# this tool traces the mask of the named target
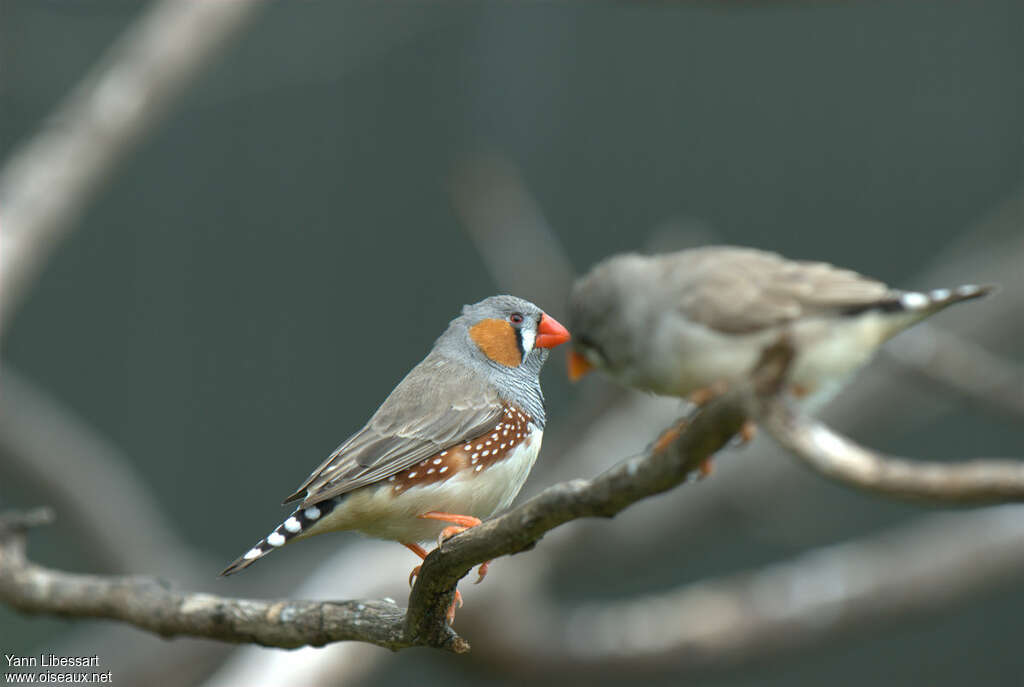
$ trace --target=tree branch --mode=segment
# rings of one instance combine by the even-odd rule
[[[597,676],[642,675],[669,669],[676,679],[702,669],[731,666],[754,657],[820,645],[862,627],[946,607],[978,596],[985,589],[1017,579],[1024,567],[1024,523],[1021,506],[996,506],[967,512],[934,514],[869,536],[819,548],[764,567],[691,583],[667,591],[619,601],[585,603],[566,608],[516,606],[518,621],[480,652],[517,678],[560,671],[584,682]],[[522,614],[534,616],[524,624]]]
[[[47,120],[44,129],[13,154],[0,173],[0,207],[2,214],[0,265],[0,334],[51,250],[69,229],[75,216],[118,162],[165,113],[183,91],[262,3],[257,0],[225,2],[194,2],[190,0],[162,0],[146,10]]]
[[[759,401],[755,415],[761,427],[785,448],[816,471],[829,478],[862,489],[897,497],[942,503],[994,503],[1024,500],[1024,461],[988,459],[980,459],[954,463],[925,462],[889,456],[865,448],[835,432],[819,421],[794,411],[782,399]]]
[[[624,461],[591,480],[578,479],[552,486],[518,508],[447,540],[427,557],[411,594],[407,613],[390,601],[352,601],[334,602],[241,600],[172,591],[166,584],[148,578],[77,575],[43,568],[27,561],[24,554],[25,518],[0,522],[0,599],[23,612],[118,619],[165,636],[186,635],[288,648],[356,639],[395,650],[412,646],[429,646],[464,654],[471,647],[444,621],[458,582],[476,564],[532,548],[547,532],[568,521],[585,517],[611,517],[636,502],[680,485],[704,461],[728,443],[748,417],[754,417],[785,446],[828,476],[883,493],[948,501],[987,501],[1017,499],[1024,493],[1024,465],[991,461],[959,465],[916,464],[875,454],[838,435],[819,422],[793,412],[778,394],[795,351],[785,339],[766,350],[747,385],[738,386],[701,409],[683,425],[679,435],[667,448]]]
[[[393,649],[409,646],[403,639],[403,609],[388,601],[313,602],[309,601],[228,599],[206,594],[177,592],[161,580],[138,576],[108,576],[73,574],[46,568],[29,562],[25,556],[25,531],[30,527],[48,521],[46,509],[23,514],[7,514],[0,522],[0,600],[21,612],[69,617],[103,618],[122,621],[165,637],[182,635],[284,648],[293,648],[306,645],[319,646],[335,641],[358,640]]]
[[[167,637],[182,635],[287,648],[349,640],[363,641],[395,650],[413,646],[429,646],[459,653],[469,652],[469,643],[454,632],[444,619],[458,582],[476,563],[529,549],[548,531],[577,517],[612,516],[633,503],[681,484],[698,465],[729,441],[743,422],[742,393],[736,391],[708,405],[666,450],[656,454],[650,453],[628,461],[591,480],[576,480],[551,487],[526,504],[444,543],[441,554],[435,552],[428,556],[410,598],[409,614],[392,602],[363,600],[331,602],[235,599],[176,591],[166,583],[147,577],[79,575],[34,565],[24,557],[24,530],[10,527],[0,530],[0,600],[21,612],[119,620]]]

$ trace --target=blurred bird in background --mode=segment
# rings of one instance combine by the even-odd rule
[[[700,406],[749,374],[765,348],[787,335],[797,352],[789,372],[787,390],[811,409],[828,401],[883,342],[905,329],[955,303],[987,295],[992,287],[969,285],[923,292],[903,291],[857,273],[822,262],[790,260],[774,253],[743,247],[711,246],[652,256],[622,254],[606,258],[573,285],[568,320],[574,338],[569,357],[569,377],[576,381],[594,367],[602,370],[622,384],[663,395],[680,396]],[[747,424],[742,435],[749,440],[753,435],[753,425]]]

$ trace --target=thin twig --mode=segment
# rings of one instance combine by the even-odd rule
[[[521,677],[558,671],[584,681],[597,675],[637,675],[670,669],[675,678],[695,671],[728,666],[756,657],[821,645],[863,627],[949,607],[981,594],[985,589],[1016,579],[1024,568],[1024,507],[1003,505],[962,513],[929,515],[911,523],[865,537],[816,549],[768,566],[684,585],[672,590],[621,601],[594,602],[558,609],[535,605],[516,606],[517,622],[504,629],[499,639],[482,647],[479,658],[500,665],[503,673]],[[534,615],[524,623],[522,614]]]
[[[796,412],[781,399],[774,399],[762,403],[757,415],[758,422],[775,440],[816,471],[832,479],[862,489],[907,499],[945,503],[995,503],[1024,500],[1024,461],[1012,460],[981,459],[952,463],[935,463],[888,456],[868,449],[835,432],[819,421]]]

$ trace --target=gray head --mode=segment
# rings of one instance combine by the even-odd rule
[[[643,321],[651,309],[631,307],[626,301],[637,285],[651,278],[649,266],[645,266],[645,257],[628,254],[615,256],[600,263],[574,284],[570,297],[568,319],[573,336],[569,365],[570,378],[576,380],[594,366],[614,375],[622,368],[630,364],[634,356],[630,345],[636,332],[646,332],[651,324]],[[648,289],[643,292],[653,295],[657,293],[657,289]]]
[[[537,419],[543,419],[543,398],[540,393],[539,373],[549,354],[549,349],[568,341],[569,335],[564,327],[531,302],[508,295],[498,295],[464,307],[461,315],[453,320],[435,344],[436,352],[456,360],[481,373],[493,383],[503,397],[520,405]]]

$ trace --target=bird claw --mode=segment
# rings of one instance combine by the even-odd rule
[[[453,525],[443,529],[438,535],[437,544],[439,548],[443,542],[455,535],[468,529],[468,527]]]
[[[453,601],[446,614],[446,621],[451,626],[454,622],[456,607],[461,608],[463,605],[462,594],[456,589]]]
[[[478,579],[473,584],[480,584],[484,579],[488,571],[489,566],[492,561],[486,561],[480,565],[478,569]]]
[[[739,434],[741,441],[741,446],[749,443],[756,437],[757,431],[757,426],[755,422],[748,419],[743,424],[739,432]]]
[[[409,585],[411,588],[414,584],[415,579],[418,575],[421,569],[422,565],[416,565],[412,570],[409,575]]]
[[[704,479],[708,477],[712,474],[713,470],[712,458],[709,457],[700,463],[698,469],[699,475],[699,479]]]
[[[718,381],[707,387],[696,390],[689,395],[688,399],[694,406],[701,407],[727,392],[728,388],[728,384],[722,381]]]

